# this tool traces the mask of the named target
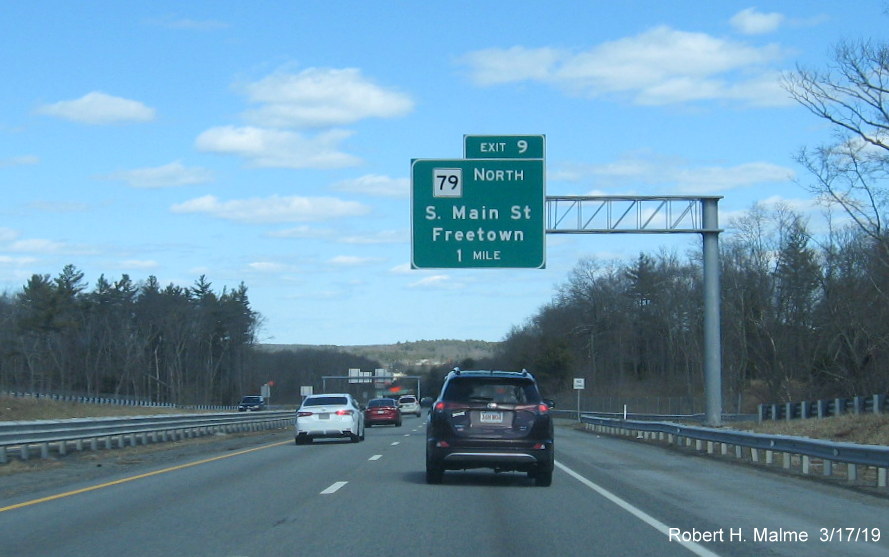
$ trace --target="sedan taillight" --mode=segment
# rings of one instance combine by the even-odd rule
[[[336,412],[337,415],[341,416],[352,415],[354,411],[347,409],[341,409]]]
[[[311,416],[313,413],[309,411],[299,411],[297,414],[298,417],[304,417]]]

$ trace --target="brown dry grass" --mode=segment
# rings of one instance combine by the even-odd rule
[[[883,414],[866,414],[864,415],[846,415],[821,419],[814,419],[783,421],[767,421],[760,423],[748,423],[726,424],[731,428],[770,434],[797,436],[841,442],[876,445],[889,445],[889,415]]]

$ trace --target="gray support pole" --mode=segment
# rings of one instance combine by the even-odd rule
[[[703,302],[704,340],[704,368],[706,399],[706,424],[712,427],[722,426],[722,389],[720,311],[720,270],[718,236],[719,232],[718,219],[718,201],[714,199],[705,199],[702,206],[703,244],[703,276],[704,298]]]

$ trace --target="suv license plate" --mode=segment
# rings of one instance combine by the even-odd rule
[[[487,424],[499,424],[503,423],[503,416],[502,412],[498,412],[482,411],[480,417],[480,422]]]

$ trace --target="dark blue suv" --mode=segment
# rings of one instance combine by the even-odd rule
[[[538,486],[551,486],[554,463],[554,440],[551,404],[542,399],[535,378],[525,370],[520,372],[500,371],[463,371],[456,369],[448,374],[439,397],[433,404],[427,424],[426,459],[426,479],[429,484],[441,483],[445,470],[492,468],[495,472],[508,471],[526,472]]]

